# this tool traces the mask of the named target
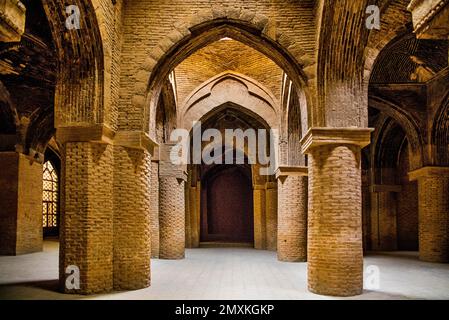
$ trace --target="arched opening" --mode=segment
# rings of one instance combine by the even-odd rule
[[[224,242],[248,244],[253,245],[254,237],[253,198],[252,191],[251,170],[249,166],[227,165],[216,165],[211,168],[202,170],[206,171],[201,181],[202,189],[201,200],[201,225],[200,242]]]

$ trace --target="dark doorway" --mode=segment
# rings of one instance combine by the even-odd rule
[[[229,165],[218,165],[208,169],[202,180],[201,211],[201,242],[208,242],[254,243],[253,196],[251,177],[251,170],[249,166]]]

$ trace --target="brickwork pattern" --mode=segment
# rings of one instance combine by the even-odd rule
[[[119,146],[114,146],[114,249],[114,290],[127,290],[140,289],[150,285],[151,231],[150,201],[151,155],[146,151],[131,149]]]
[[[0,197],[0,236],[0,255],[17,255],[42,251],[42,165],[36,162],[31,163],[29,159],[22,154],[11,152],[0,153],[0,167],[8,169],[0,171],[0,180],[1,190]]]
[[[397,195],[392,192],[373,192],[371,195],[371,219],[370,223],[371,229],[371,249],[378,251],[392,251],[397,250]]]
[[[266,249],[266,194],[264,186],[255,186],[253,192],[253,199],[254,221],[254,247],[257,249]]]
[[[277,221],[278,215],[278,211],[277,207],[278,203],[278,195],[277,188],[271,186],[266,188],[266,234],[267,250],[276,251],[277,247],[277,227],[278,223]]]
[[[278,178],[278,260],[289,262],[302,262],[307,260],[307,191],[308,187],[307,177],[299,176],[288,176]]]
[[[151,165],[150,201],[150,206],[149,213],[150,211],[151,234],[151,258],[159,258],[159,236],[160,238],[159,229],[159,166],[157,162],[152,162]]]
[[[449,262],[449,177],[445,176],[425,176],[418,179],[419,207],[419,256],[421,260],[431,262]]]
[[[268,88],[280,100],[280,85],[282,78],[282,70],[270,59],[256,50],[237,41],[231,40],[224,40],[215,42],[204,48],[199,50],[194,54],[185,60],[175,69],[177,84],[178,98],[181,106],[190,93],[198,86],[209,79],[217,75],[226,71],[233,71],[250,77],[261,83]]]
[[[65,144],[63,160],[63,179],[64,189],[62,195],[61,229],[60,264],[60,277],[62,289],[66,292],[88,294],[109,291],[113,289],[113,196],[113,149],[111,145],[99,144],[84,142],[70,142]],[[65,289],[65,268],[71,265],[79,266],[80,272],[80,281],[81,289],[75,292]]]
[[[415,251],[418,250],[418,233],[419,235],[418,226],[418,186],[416,181],[411,182],[404,182],[402,185],[402,190],[398,195],[398,210],[397,221],[398,243],[398,250],[411,250]]]
[[[148,73],[145,75],[138,71],[149,56],[156,60],[162,56],[163,50],[160,46],[170,46],[174,42],[162,44],[157,44],[168,35],[173,35],[172,39],[177,42],[183,34],[182,31],[174,32],[176,26],[183,31],[181,24],[186,22],[190,16],[193,20],[192,26],[197,18],[199,23],[203,17],[194,15],[202,10],[212,12],[210,3],[193,0],[179,0],[168,2],[144,0],[133,0],[127,2],[123,27],[125,36],[123,40],[121,74],[120,127],[130,130],[142,128],[142,110],[144,98],[140,95],[146,88],[140,84],[138,89],[136,85],[142,76],[145,80],[141,84],[147,82]],[[269,16],[276,24],[276,33],[283,36],[278,40],[292,51],[304,51],[298,55],[313,54],[315,42],[315,28],[314,9],[315,5],[313,1],[304,1],[298,2],[293,0],[285,1],[278,0],[274,1],[258,1],[254,0],[248,1],[222,0],[214,2],[213,7],[217,7],[221,5],[229,5],[233,7],[246,9],[257,14]],[[284,43],[282,39],[295,39],[297,43]],[[133,97],[137,88],[140,94]],[[297,50],[300,42],[302,49]],[[268,23],[264,20],[257,23]]]
[[[173,176],[159,176],[159,191],[160,237],[160,246],[159,257],[162,259],[183,259],[185,255],[185,198],[184,181],[181,180]]]
[[[360,148],[347,145],[324,145],[310,150],[309,159],[309,198],[308,221],[308,278],[309,290],[319,294],[339,296],[349,296],[361,294],[363,287],[363,260],[361,220],[361,183]]]

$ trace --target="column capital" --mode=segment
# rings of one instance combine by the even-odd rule
[[[418,178],[427,177],[444,177],[449,178],[449,167],[433,167],[427,166],[429,167],[423,167],[414,171],[408,173],[410,181],[414,181],[420,179]]]
[[[132,149],[146,150],[153,156],[158,145],[158,143],[153,140],[148,134],[142,131],[119,131],[115,134],[114,143],[116,145],[126,147]]]
[[[370,144],[371,136],[370,138],[371,132],[375,130],[371,128],[343,128],[321,127],[311,127],[301,141],[302,149],[302,153],[309,153],[313,148],[325,145],[355,145],[362,148]]]
[[[112,129],[107,126],[102,124],[97,124],[99,125],[79,126],[61,127],[57,128],[56,133],[56,140],[62,143],[73,142],[91,142],[109,144],[113,144],[115,133]]]
[[[292,176],[308,176],[308,168],[304,166],[279,166],[275,172],[275,176],[277,180],[281,177]]]

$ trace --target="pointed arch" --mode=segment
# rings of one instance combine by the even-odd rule
[[[306,54],[297,42],[286,35],[276,31],[274,23],[270,23],[270,19],[266,16],[240,7],[227,7],[216,6],[199,12],[188,19],[177,24],[175,28],[152,50],[138,72],[132,103],[135,107],[143,110],[144,114],[143,129],[152,135],[154,131],[155,112],[163,81],[174,68],[189,55],[213,42],[225,37],[229,37],[248,45],[264,54],[275,62],[287,73],[297,87],[307,87],[308,81],[314,77],[313,67],[314,59]],[[308,92],[307,97],[310,104],[310,96]]]

